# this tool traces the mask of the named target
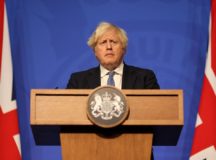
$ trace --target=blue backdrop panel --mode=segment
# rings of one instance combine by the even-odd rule
[[[159,83],[162,89],[183,89],[184,93],[185,124],[177,146],[154,146],[154,150],[155,160],[186,160],[188,159],[191,146],[195,120],[199,101],[204,69],[206,54],[208,43],[208,27],[210,4],[210,0],[18,0],[7,0],[7,3],[14,69],[21,135],[22,151],[23,160],[45,160],[49,159],[56,160],[61,160],[61,148],[58,146],[37,146],[34,141],[29,121],[30,113],[30,90],[34,88],[65,88],[71,72],[82,70],[98,65],[98,64],[91,49],[86,44],[86,42],[98,23],[102,21],[108,21],[116,24],[128,31],[129,43],[125,60],[127,64],[153,69],[158,77]]]

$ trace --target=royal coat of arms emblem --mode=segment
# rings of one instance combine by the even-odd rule
[[[118,125],[124,121],[128,114],[129,110],[126,100],[126,98],[122,92],[118,89],[114,87],[109,86],[105,86],[103,87],[99,87],[93,91],[93,93],[89,95],[87,109],[87,114],[90,120],[95,124],[101,127],[108,128],[110,128]]]

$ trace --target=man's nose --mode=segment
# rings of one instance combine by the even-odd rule
[[[112,45],[111,42],[108,41],[106,45],[107,50],[108,49],[112,49]]]

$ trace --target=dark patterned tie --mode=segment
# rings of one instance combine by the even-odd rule
[[[108,71],[109,78],[108,76],[107,85],[114,86],[115,86],[115,83],[113,77],[115,73],[114,71],[110,71],[109,73]]]

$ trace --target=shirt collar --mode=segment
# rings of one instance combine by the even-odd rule
[[[124,64],[122,61],[119,66],[114,70],[116,74],[123,75],[123,70]],[[105,68],[101,65],[100,64],[100,69],[101,73],[100,74],[101,78],[105,76],[105,74],[106,76],[108,72],[111,72]]]

